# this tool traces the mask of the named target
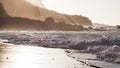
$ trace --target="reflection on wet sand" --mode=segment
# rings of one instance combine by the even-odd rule
[[[60,68],[90,68],[90,67],[82,65],[80,62],[78,62],[75,60],[69,57],[67,57],[64,51],[65,50],[60,49],[44,48],[40,47],[26,46],[16,46],[10,45],[12,46],[3,45],[3,44],[1,45],[0,43],[0,68],[57,68],[55,67]]]

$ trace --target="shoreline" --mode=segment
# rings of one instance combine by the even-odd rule
[[[90,53],[80,53],[79,52],[77,53],[78,50],[77,51],[76,50],[72,50],[70,49],[68,50],[68,49],[62,49],[62,50],[64,50],[64,51],[67,57],[69,57],[72,58],[74,60],[80,63],[84,66],[84,65],[89,67],[93,67],[93,68],[105,68],[105,67],[101,66],[98,64],[91,63],[91,61],[96,61],[96,62],[101,63],[101,62],[103,63],[103,62],[107,64],[107,62],[104,62],[104,61],[98,60],[97,58],[95,58],[95,55],[94,56],[92,56],[93,54],[90,54]],[[4,47],[3,48],[18,48],[22,46],[24,47],[36,47],[36,48],[41,48],[41,47],[38,46],[30,46],[28,45],[28,46],[25,45],[24,46],[23,45],[9,45],[9,43],[2,43]],[[89,58],[87,57],[87,58],[85,58],[86,56],[85,54],[91,55],[91,57],[90,57]],[[61,48],[49,48],[48,46],[47,49],[56,49],[57,50],[57,49],[61,49]],[[83,55],[84,56],[84,58],[81,58],[81,55]],[[75,54],[79,54],[79,56],[77,56]],[[46,48],[46,47],[42,47],[42,48]],[[114,65],[114,63],[110,63]],[[1,45],[1,42],[0,45]],[[1,48],[1,46],[0,47]],[[108,64],[110,64],[108,63]],[[85,59],[84,58],[85,58]],[[106,65],[107,66],[107,65]],[[106,67],[107,68],[107,67]],[[117,67],[116,68],[117,68]]]
[[[110,62],[106,62],[97,58],[95,54],[89,53],[84,53],[76,52],[79,50],[65,50],[66,53],[68,57],[70,57],[74,59],[79,62],[83,63],[83,65],[85,65],[95,68],[119,68],[120,66],[119,64]]]
[[[96,67],[96,66],[100,67],[104,67],[105,66],[101,64],[106,64],[111,66],[112,64],[114,67],[114,63],[110,63],[106,62],[100,60],[109,60],[107,61],[112,62],[115,60],[116,61],[115,59],[114,59],[111,61],[109,61],[112,57],[116,58],[116,56],[114,57],[115,54],[113,55],[112,53],[117,53],[120,51],[119,49],[119,45],[116,44],[119,44],[120,42],[119,42],[120,40],[119,31],[112,31],[108,32],[110,31],[100,32],[97,31],[91,32],[88,31],[80,32],[75,33],[77,32],[70,33],[72,32],[61,32],[63,33],[59,32],[58,33],[56,32],[27,32],[29,33],[25,32],[16,32],[12,31],[14,32],[1,32],[0,35],[1,39],[5,39],[7,40],[3,41],[4,43],[9,44],[14,44],[13,48],[14,47],[22,47],[21,45],[25,45],[24,47],[26,46],[35,47],[39,47],[55,49],[60,49],[65,50],[66,53],[66,49],[68,49],[73,50],[71,49],[78,50],[76,53],[72,53],[74,54],[69,58],[73,57],[71,58],[82,63],[83,65],[87,65]],[[79,58],[76,57],[76,56],[73,55],[75,54],[77,53],[77,54],[82,53],[82,54],[78,56],[80,57],[86,53],[93,53],[97,55],[97,57],[101,57],[100,58],[98,62],[97,59],[93,59],[92,57],[86,60],[88,61],[85,62]],[[87,64],[85,63],[90,61],[95,62],[97,63],[95,65],[95,63],[91,65],[92,64]],[[119,59],[117,59],[117,60],[118,63],[119,61]],[[111,44],[112,45],[107,45],[107,44]],[[107,58],[103,58],[105,57],[107,56]],[[115,46],[114,46],[115,44],[117,45]],[[87,55],[83,56],[86,57],[86,56]],[[107,67],[110,68],[112,67]],[[110,55],[109,53],[110,51]],[[111,54],[111,58],[110,56]],[[77,60],[75,59],[77,58]],[[102,45],[103,44],[105,45]],[[19,46],[16,46],[17,45]],[[69,54],[69,51],[68,52]]]
[[[0,68],[29,68],[27,67],[32,68],[52,68],[50,67],[54,68],[58,67],[59,68],[92,68],[86,65],[81,65],[83,64],[67,56],[64,50],[64,49],[49,48],[34,46],[21,46],[13,45],[11,46],[7,44],[6,46],[5,44],[3,45],[0,44],[0,57],[1,55],[0,61],[1,59],[0,63],[0,67],[2,63],[2,67]],[[44,67],[41,67],[41,63],[42,65]],[[17,65],[16,67],[12,67],[16,65]],[[18,67],[19,66],[21,67]]]

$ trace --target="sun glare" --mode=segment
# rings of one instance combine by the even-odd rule
[[[46,8],[42,1],[43,0],[25,0],[33,4],[42,8]]]

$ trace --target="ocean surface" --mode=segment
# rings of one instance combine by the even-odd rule
[[[83,31],[77,32],[71,31],[67,32],[57,31],[19,31],[0,31],[0,36],[1,42],[7,43],[7,45],[5,44],[0,44],[0,68],[98,68],[96,67],[91,67],[80,62],[75,59],[77,58],[74,58],[68,57],[66,53],[65,54],[65,49],[60,49],[59,47],[67,47],[71,45],[75,45],[80,42],[82,41],[86,41],[88,42],[96,40],[100,41],[99,40],[103,37],[108,37],[111,39],[116,39],[116,38],[120,39],[120,31]],[[73,56],[79,58],[81,59],[78,59],[84,61],[87,63],[92,64],[98,66],[102,68],[120,68],[120,64],[110,63],[102,61],[94,60],[85,60],[88,59],[96,59],[95,55],[80,53],[75,53],[70,56]],[[49,46],[53,48],[49,48],[41,47],[42,46]],[[58,48],[55,48],[53,47],[57,47]]]
[[[47,48],[40,47],[30,46],[6,46],[7,45],[1,46],[0,44],[0,68],[92,68],[90,67],[85,65],[81,65],[83,64],[71,58],[66,55],[63,49],[59,49]]]

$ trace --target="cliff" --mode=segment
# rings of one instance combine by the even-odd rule
[[[75,25],[65,24],[64,22],[60,23],[56,23],[52,17],[48,17],[44,20],[46,21],[34,20],[26,18],[14,17],[9,16],[6,12],[2,5],[0,3],[0,30],[36,30],[34,31],[39,30],[58,30],[67,31],[71,30],[69,31],[73,30],[76,31],[80,30],[84,30],[84,28],[83,27],[79,25]]]
[[[44,21],[37,20],[33,20],[25,18],[11,17],[9,18],[0,18],[0,30],[23,30],[21,31],[26,30],[34,31],[45,30],[45,31],[48,30],[46,31],[50,30],[65,31],[78,31],[85,30],[85,28],[81,27],[83,26],[77,25],[73,25],[62,23],[57,23],[52,19],[54,18],[46,18],[46,20]]]
[[[78,25],[87,26],[91,26],[92,24],[91,20],[89,20],[89,18],[83,16],[77,15],[69,15],[58,13],[54,11],[50,11],[50,10],[39,7],[32,4],[24,0],[0,0],[0,1],[2,4],[4,8],[8,15],[12,16],[13,17],[18,17],[27,18],[35,20],[37,20],[46,21],[44,20],[48,17],[52,17],[55,21],[56,22],[58,23],[63,22],[67,24]]]
[[[1,17],[4,18],[9,17],[9,16],[6,12],[2,6],[2,4],[0,4],[0,19]]]
[[[90,26],[92,24],[90,20],[86,17],[75,15],[70,15],[62,14],[52,11],[42,8],[36,6],[23,0],[0,0],[0,30],[36,30],[34,31],[39,30],[55,30],[70,31],[74,31],[87,30],[82,26],[86,25]]]

